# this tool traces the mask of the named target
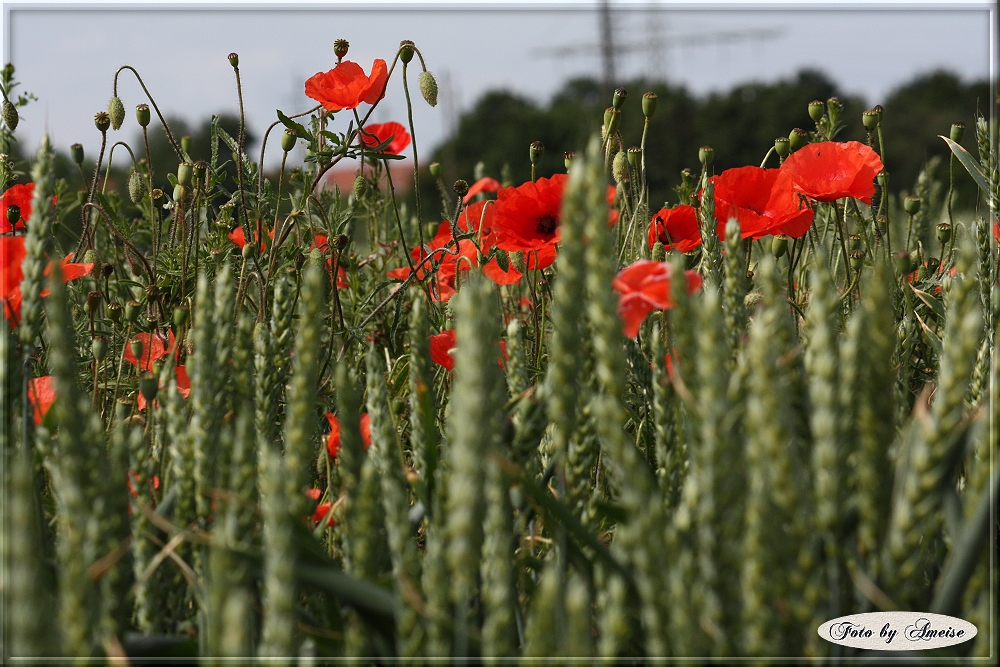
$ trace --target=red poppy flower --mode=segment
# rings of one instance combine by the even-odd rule
[[[614,208],[616,196],[616,186],[608,185],[606,192],[606,197],[609,208],[608,227],[611,228],[619,221],[619,211]]]
[[[742,230],[742,237],[757,239],[767,235],[783,233],[795,239],[803,236],[811,225],[814,211],[804,204],[792,188],[792,181],[778,169],[766,169],[753,166],[728,169],[710,179],[714,186],[715,213],[718,224],[719,238],[725,238],[725,228],[729,218],[736,218]]]
[[[172,330],[168,330],[168,338],[164,338],[162,334],[157,331],[155,336],[147,332],[140,333],[131,340],[139,340],[142,344],[141,361],[133,354],[130,341],[126,344],[124,352],[124,359],[130,363],[148,372],[152,371],[153,363],[168,354],[175,345],[175,337]]]
[[[470,186],[469,190],[463,198],[463,203],[467,203],[477,195],[484,192],[498,192],[501,188],[500,182],[490,177],[483,177]]]
[[[370,124],[364,127],[361,136],[363,142],[366,147],[375,147],[391,138],[390,142],[383,152],[398,155],[411,144],[411,137],[400,123],[394,122],[389,122],[382,124]]]
[[[789,176],[795,190],[815,200],[827,202],[846,197],[853,197],[869,205],[875,191],[874,178],[885,168],[877,152],[865,144],[855,141],[841,142],[822,142],[807,145],[786,158],[780,170]]]
[[[240,248],[245,247],[246,243],[245,235],[242,226],[238,226],[232,230],[228,236],[228,238]],[[259,244],[259,247],[262,252],[268,247],[268,243],[266,239],[262,239]],[[274,240],[274,231],[273,229],[268,232],[268,239]]]
[[[187,400],[191,392],[191,385],[190,380],[184,365],[175,366],[175,378],[179,395]],[[142,392],[138,392],[137,407],[139,411],[145,410],[147,403]],[[158,389],[163,390],[164,388],[161,384]]]
[[[23,276],[22,264],[25,257],[24,236],[0,236],[0,298],[3,302],[4,314],[12,328],[19,321],[22,296],[20,286]],[[63,283],[85,276],[93,269],[94,263],[74,263],[69,261],[72,255],[67,255],[60,263]],[[44,271],[45,277],[51,274],[51,263]],[[48,289],[43,289],[40,294],[43,297],[48,295]]]
[[[40,425],[49,409],[56,398],[55,384],[55,380],[54,376],[49,375],[32,379],[29,384],[29,401],[33,407],[34,421],[36,425]]]
[[[331,413],[325,414],[331,429],[327,439],[327,450],[331,458],[336,458],[340,448],[340,428],[338,418]],[[370,421],[370,416],[367,412],[360,415],[359,426],[364,450],[371,446]]]
[[[343,61],[327,72],[320,72],[309,78],[305,83],[305,95],[319,102],[329,111],[338,111],[342,109],[353,109],[363,102],[374,104],[382,98],[388,77],[386,62],[381,59],[376,59],[373,64],[370,76],[365,74],[360,65],[351,61]]]
[[[433,362],[444,367],[448,371],[453,370],[454,364],[454,359],[452,355],[452,351],[456,346],[456,333],[454,329],[450,329],[429,337],[430,346],[430,355]]]
[[[499,191],[494,214],[494,231],[496,235],[496,245],[502,249],[512,251],[534,250],[559,242],[559,225],[563,194],[567,180],[566,174],[557,174],[549,178],[541,178],[534,182],[528,182],[516,187],[504,188]]]
[[[0,196],[0,233],[8,233],[18,229],[24,229],[24,220],[29,219],[32,211],[32,199],[34,187],[34,183],[14,184]],[[21,219],[12,227],[7,218],[7,210],[10,205],[19,206]]]
[[[671,297],[671,264],[664,262],[656,262],[649,260],[639,260],[621,271],[613,280],[611,287],[620,294],[618,312],[623,321],[623,330],[626,336],[633,338],[637,335],[643,320],[653,310],[663,310],[674,306]],[[700,288],[702,280],[697,271],[685,271],[688,293],[692,294]]]
[[[325,502],[318,505],[311,517],[315,524],[319,524],[326,516],[332,508],[332,502]],[[333,525],[335,523],[332,519],[329,525]]]
[[[663,243],[666,250],[675,249],[682,253],[689,252],[700,245],[702,241],[696,212],[693,206],[687,205],[680,205],[674,208],[662,208],[653,217],[650,224],[648,236],[649,248],[653,247],[657,241]]]

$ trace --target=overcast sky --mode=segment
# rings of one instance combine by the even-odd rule
[[[21,91],[32,91],[39,99],[23,110],[17,137],[32,153],[46,128],[61,151],[79,141],[92,158],[100,145],[92,114],[106,108],[115,70],[124,63],[136,67],[165,115],[181,115],[196,122],[218,112],[238,112],[234,76],[225,56],[238,51],[248,122],[259,138],[279,109],[290,115],[314,104],[304,95],[304,79],[334,66],[333,39],[346,37],[352,45],[348,57],[369,72],[374,58],[390,60],[400,39],[414,40],[441,86],[440,103],[433,110],[417,97],[414,115],[419,145],[425,155],[446,136],[456,117],[489,89],[508,88],[544,103],[569,78],[582,75],[601,76],[597,3],[508,3],[504,6],[448,2],[412,9],[377,2],[356,6],[276,8],[244,3],[207,9],[194,3],[175,8],[68,6],[48,7],[23,3],[4,3],[4,57],[15,64]],[[663,77],[701,95],[751,81],[776,81],[809,66],[826,72],[845,92],[863,95],[870,106],[882,101],[894,88],[918,75],[943,67],[968,81],[990,77],[990,3],[883,3],[875,8],[854,3],[739,5],[737,10],[718,2],[623,2],[612,2],[615,44],[632,49],[617,60],[618,79],[642,75]],[[117,139],[132,140],[137,134],[134,105],[146,101],[134,77],[123,72],[118,89],[128,114]],[[407,122],[398,68],[373,119]],[[591,45],[595,48],[558,58],[552,49]],[[281,158],[276,144],[267,161]],[[413,69],[410,89],[417,88]]]

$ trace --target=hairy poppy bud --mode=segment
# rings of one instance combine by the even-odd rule
[[[11,226],[15,226],[19,221],[21,217],[21,211],[19,206],[15,204],[9,204],[6,211],[6,216],[8,221]]]
[[[831,118],[835,119],[844,106],[842,104],[837,97],[832,97],[827,100],[827,108],[831,117]]]
[[[441,169],[440,164],[436,162],[432,162],[428,168],[430,173],[432,177],[436,178],[440,178],[441,174]]]
[[[297,135],[293,131],[286,129],[283,133],[281,139],[281,147],[283,151],[287,153],[295,147]]]
[[[867,131],[874,131],[877,127],[879,123],[879,114],[874,109],[870,109],[863,112],[862,117],[862,122]]]
[[[119,130],[124,121],[125,113],[124,107],[121,98],[114,96],[109,100],[108,109],[108,113],[111,125],[114,130]]]
[[[2,117],[4,122],[12,133],[15,130],[19,121],[19,116],[16,108],[9,100],[4,99],[2,103]]]
[[[239,64],[239,57],[237,53],[233,52],[228,55],[228,60],[230,64],[234,68],[238,68]]]
[[[183,186],[187,186],[191,184],[192,176],[192,163],[184,162],[178,166],[177,179],[177,184]]]
[[[617,130],[619,125],[621,112],[620,110],[614,107],[608,107],[605,111],[604,118],[605,136],[607,137],[613,135]]]
[[[533,141],[529,147],[529,160],[533,165],[539,162],[544,152],[544,144],[540,141]]]
[[[249,261],[253,259],[257,255],[257,250],[256,246],[252,243],[246,243],[243,247],[241,253],[244,260]]]
[[[666,252],[664,244],[658,240],[654,244],[651,253],[651,259],[654,261],[665,261],[666,256]]]
[[[774,147],[775,151],[782,160],[789,154],[790,144],[788,137],[777,137],[774,142]]]
[[[950,130],[950,139],[956,143],[960,142],[964,136],[965,131],[966,127],[965,123],[960,121],[952,124]]]
[[[564,159],[564,163],[565,167],[568,171],[572,162],[575,158],[575,152],[571,151],[568,151],[563,154]]]
[[[134,203],[139,203],[141,200],[145,192],[145,185],[143,180],[139,173],[133,170],[129,176],[128,185],[128,189],[130,200]]]
[[[131,300],[126,303],[124,314],[125,314],[125,320],[131,324],[136,324],[138,320],[141,310],[141,304],[135,300]]]
[[[334,43],[334,53],[338,60],[338,62],[344,58],[347,54],[350,46],[348,40],[342,39],[337,39]]]
[[[76,143],[71,146],[71,153],[73,161],[78,165],[82,165],[84,158],[84,150],[82,144]]]
[[[917,215],[921,208],[921,204],[922,202],[920,197],[911,195],[906,197],[904,201],[904,209],[908,215]]]
[[[950,223],[946,222],[941,222],[936,227],[937,233],[937,237],[942,246],[950,241],[952,231],[952,227]]]
[[[117,325],[120,322],[123,312],[122,306],[116,302],[110,302],[108,305],[108,314],[113,323]]]
[[[106,337],[99,335],[92,338],[92,353],[93,357],[96,361],[101,362],[105,358],[108,347],[108,343]]]
[[[809,136],[807,132],[799,128],[794,128],[789,135],[789,145],[790,151],[794,153],[796,151],[809,143]]]
[[[657,105],[658,97],[656,93],[652,92],[648,92],[643,95],[642,102],[642,110],[645,118],[649,119],[654,115]]]
[[[147,104],[140,104],[136,106],[136,118],[139,125],[144,128],[149,125],[151,117],[149,107]]]
[[[710,146],[703,146],[699,148],[699,160],[702,165],[707,165],[711,164],[714,158],[714,149]]]
[[[822,101],[814,100],[808,104],[808,113],[811,119],[816,122],[820,121],[825,113],[825,105]]]
[[[348,246],[350,239],[346,234],[338,234],[333,238],[332,247],[338,251],[342,251]]]
[[[778,234],[773,237],[771,250],[773,254],[776,258],[780,258],[786,253],[788,245],[788,237],[783,234]]]
[[[355,199],[359,199],[363,197],[366,191],[366,183],[363,175],[360,174],[356,176],[353,187],[353,194]]]
[[[94,119],[95,125],[99,131],[103,133],[107,131],[112,123],[107,112],[102,111],[95,114]]]
[[[618,151],[613,159],[612,168],[612,173],[614,180],[618,183],[629,182],[629,173],[627,155],[624,151]]]
[[[460,180],[456,180],[453,186],[454,191],[458,196],[463,197],[468,193],[469,187],[468,183],[464,180],[458,179]]]
[[[146,401],[150,402],[156,397],[158,390],[158,379],[154,374],[147,372],[139,379],[139,389]]]
[[[863,266],[865,254],[864,250],[860,248],[857,248],[849,251],[849,256],[852,268],[858,272]]]
[[[641,148],[634,146],[629,148],[626,152],[629,164],[633,169],[638,169],[641,163],[641,159],[642,153]]]
[[[400,43],[400,58],[405,65],[411,62],[414,55],[414,48],[413,50],[414,43],[410,40],[402,40]]]
[[[419,77],[419,87],[422,95],[425,100],[431,107],[435,107],[437,103],[438,91],[438,87],[434,76],[428,71],[422,71]]]
[[[613,108],[620,110],[626,99],[628,94],[626,88],[617,88],[614,92],[613,96],[613,100],[612,104]]]
[[[175,329],[179,330],[187,324],[189,317],[189,307],[181,305],[174,308],[173,313],[173,321]]]
[[[191,137],[186,135],[181,138],[181,149],[184,154],[189,154],[191,147]]]
[[[138,338],[134,338],[129,343],[131,354],[137,359],[141,359],[143,354],[144,346],[142,340]]]

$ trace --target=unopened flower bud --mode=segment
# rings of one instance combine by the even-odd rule
[[[413,42],[410,40],[402,40],[400,43],[400,58],[405,65],[411,62],[414,55]]]
[[[629,178],[629,173],[627,155],[624,151],[618,151],[613,159],[612,168],[612,173],[614,180],[618,183],[628,182]]]
[[[338,251],[342,251],[348,246],[350,239],[346,234],[338,234],[333,238],[332,247]]]
[[[906,197],[904,201],[904,209],[908,215],[917,215],[921,208],[921,204],[922,202],[920,197],[911,195]]]
[[[94,119],[95,125],[99,131],[103,133],[107,131],[112,123],[107,112],[102,111],[95,114]]]
[[[815,100],[808,104],[808,113],[811,119],[816,122],[820,121],[825,113],[825,105],[823,101]]]
[[[228,55],[228,60],[230,64],[233,68],[238,68],[239,64],[239,57],[237,53],[233,52]]]
[[[789,149],[793,153],[809,143],[809,136],[807,132],[799,128],[794,128],[789,135]]]
[[[133,338],[129,344],[130,350],[133,356],[137,359],[141,359],[143,354],[144,346],[142,340],[138,338]]]
[[[179,163],[177,175],[177,184],[185,187],[190,185],[192,180],[192,174],[193,164],[185,162],[180,164]]]
[[[7,220],[12,227],[17,225],[21,218],[21,211],[19,206],[15,204],[11,204],[7,206],[6,214]]]
[[[642,102],[642,110],[645,118],[649,119],[654,115],[657,105],[658,98],[656,93],[652,92],[648,92],[643,95]]]
[[[950,139],[957,143],[961,142],[965,132],[966,124],[960,121],[952,124],[950,130]]]
[[[428,71],[422,71],[418,80],[421,93],[426,102],[432,107],[436,107],[438,94],[438,87],[434,76]]]
[[[108,347],[108,343],[106,337],[99,335],[92,338],[92,353],[93,357],[96,361],[101,362],[105,358]]]
[[[353,187],[353,194],[356,199],[361,199],[365,194],[367,188],[365,180],[363,175],[360,174],[356,176]]]
[[[126,321],[132,324],[137,324],[141,310],[141,304],[135,300],[131,300],[126,303],[124,312]]]
[[[286,129],[283,133],[281,139],[281,147],[284,152],[290,152],[295,147],[297,136],[292,130]]]
[[[342,39],[337,39],[334,43],[334,53],[338,60],[338,62],[344,58],[347,54],[350,46],[348,40]]]
[[[612,104],[613,108],[620,110],[626,99],[628,94],[626,88],[617,88],[614,92],[613,96],[613,100]]]
[[[564,160],[564,164],[567,171],[568,171],[572,162],[575,158],[575,152],[571,151],[568,151],[563,154]]]
[[[305,257],[301,250],[296,250],[293,256],[293,261],[297,270],[301,270],[305,260]]]
[[[129,176],[128,185],[128,189],[130,200],[134,203],[139,203],[141,200],[145,192],[145,184],[139,173],[133,170]]]
[[[460,180],[456,180],[453,186],[454,191],[458,196],[463,197],[468,193],[469,187],[468,183],[464,180],[458,179]]]
[[[139,379],[139,389],[147,403],[155,399],[158,391],[158,378],[152,373],[147,372]]]
[[[544,152],[544,144],[540,141],[533,141],[529,147],[529,159],[532,165],[538,164]]]
[[[429,166],[429,171],[432,177],[436,178],[440,178],[441,174],[441,168],[440,163],[436,162],[432,162]]]
[[[148,126],[151,120],[149,106],[143,103],[136,106],[136,118],[139,125],[144,128]]]
[[[938,241],[943,245],[949,242],[952,234],[952,227],[950,223],[946,222],[941,222],[936,227]]]
[[[788,237],[783,234],[778,234],[773,237],[771,246],[772,252],[775,258],[780,258],[786,253],[788,245]]]
[[[877,176],[877,180],[880,187],[884,190],[887,188],[888,176],[887,171],[883,169]]]
[[[640,166],[642,153],[641,148],[634,146],[629,148],[626,152],[629,164],[634,169],[638,169]]]
[[[12,133],[16,129],[19,121],[19,116],[16,107],[10,101],[5,98],[2,103],[2,119]]]
[[[177,202],[181,201],[184,197],[186,191],[184,186],[178,183],[174,188],[173,193],[173,201]]]
[[[189,317],[189,307],[182,305],[175,307],[173,311],[173,322],[176,331],[182,328],[187,324]]]
[[[710,146],[705,146],[699,147],[699,160],[702,165],[707,165],[711,164],[714,158],[714,149]]]
[[[189,154],[191,149],[191,136],[186,135],[181,138],[181,147],[182,153]]]
[[[76,143],[71,146],[71,153],[73,161],[78,165],[82,165],[84,158],[84,150],[82,144]]]
[[[837,97],[832,97],[827,100],[826,106],[831,116],[835,118],[838,113],[842,110],[843,106]]]
[[[255,257],[257,253],[257,249],[255,245],[251,243],[246,243],[243,247],[241,253],[245,261],[250,261]]]
[[[119,130],[124,121],[125,115],[125,111],[122,100],[118,96],[114,96],[109,100],[108,109],[108,114],[110,119],[111,127],[115,130]]]
[[[620,110],[613,107],[608,107],[605,111],[604,118],[605,136],[610,137],[616,133],[619,125],[621,112]]]

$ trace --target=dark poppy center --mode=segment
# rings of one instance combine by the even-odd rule
[[[537,218],[536,223],[536,233],[544,236],[553,235],[558,224],[556,218],[550,214],[546,214]]]

